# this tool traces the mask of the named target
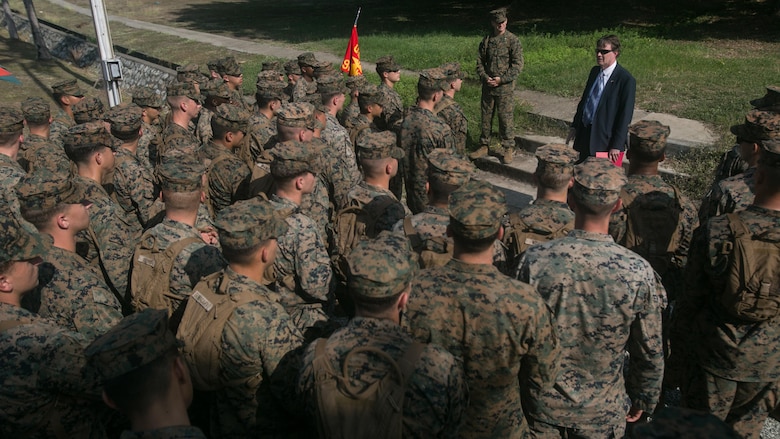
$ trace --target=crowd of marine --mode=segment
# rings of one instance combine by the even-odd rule
[[[252,104],[242,95],[243,69],[233,57],[210,61],[207,74],[194,65],[183,66],[167,89],[135,88],[129,102],[108,109],[71,79],[51,85],[53,101],[35,96],[0,108],[0,179],[2,183],[0,273],[0,437],[94,438],[397,437],[756,438],[779,401],[780,363],[780,89],[772,86],[732,131],[736,138],[700,208],[658,174],[670,129],[658,121],[642,120],[630,126],[626,170],[598,157],[581,160],[571,147],[554,143],[537,149],[536,200],[510,215],[503,192],[476,177],[474,164],[466,157],[466,118],[455,97],[466,75],[457,62],[419,72],[416,104],[406,109],[394,88],[402,69],[391,55],[377,59],[378,86],[361,76],[345,78],[333,65],[305,52],[291,62],[263,64]],[[682,397],[674,408],[663,396],[679,387]],[[502,161],[512,158],[502,124]]]

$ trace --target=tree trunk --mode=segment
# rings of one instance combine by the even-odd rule
[[[33,0],[24,0],[23,2],[25,6],[33,37],[34,42],[37,48],[37,60],[51,60],[52,56],[43,37],[34,7]]]
[[[2,0],[2,7],[10,37],[13,40],[19,40],[19,35],[15,23],[12,18],[12,15],[8,0]]]

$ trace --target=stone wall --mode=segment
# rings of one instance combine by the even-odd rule
[[[164,92],[166,85],[172,82],[176,75],[175,69],[177,65],[114,45],[115,56],[120,60],[122,66],[123,80],[120,86],[121,90],[126,91],[138,86],[148,86]],[[91,67],[95,69],[97,77],[102,78],[99,49],[95,43],[90,42],[91,38],[47,22],[39,20],[44,39],[53,56],[72,63],[82,68]],[[26,41],[32,42],[32,34],[26,15],[13,14],[12,18],[18,29],[20,38]]]

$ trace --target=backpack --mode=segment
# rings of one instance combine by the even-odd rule
[[[679,190],[673,186],[674,194],[674,199],[660,192],[653,192],[632,197],[624,191],[621,195],[627,214],[625,236],[620,244],[646,259],[660,276],[664,276],[672,264],[673,254],[680,245],[680,234],[679,229],[682,225],[682,216],[683,208],[681,204]]]
[[[184,360],[188,364],[194,387],[198,390],[208,391],[215,390],[220,387],[219,371],[222,348],[222,334],[225,326],[234,311],[240,306],[257,299],[257,295],[247,292],[242,292],[232,295],[227,293],[227,287],[229,283],[224,280],[224,272],[217,272],[203,278],[195,287],[192,293],[182,306],[184,310],[180,321],[175,329],[177,338],[183,342],[182,353]]]
[[[414,251],[418,253],[420,268],[430,268],[441,267],[447,264],[452,257],[454,246],[452,242],[445,237],[433,237],[423,240],[418,233],[411,220],[411,217],[408,216],[403,219],[403,227],[404,233],[409,240]]]
[[[317,402],[317,424],[320,437],[337,438],[362,438],[381,439],[388,438],[401,439],[403,430],[403,406],[407,384],[426,345],[416,342],[412,343],[398,362],[385,352],[378,349],[366,346],[355,348],[345,356],[341,373],[335,371],[325,355],[326,339],[319,339],[316,343],[313,365],[315,376],[315,387]],[[359,392],[350,385],[348,366],[350,358],[359,353],[370,353],[392,366],[391,371],[381,379]]]
[[[728,215],[729,227],[734,237],[733,241],[724,241],[721,253],[728,256],[725,286],[720,298],[720,303],[727,313],[742,320],[752,322],[762,322],[773,318],[780,314],[780,233],[776,227],[756,235],[752,234],[736,212]]]
[[[361,241],[375,238],[381,232],[376,229],[376,223],[390,206],[397,201],[389,196],[382,196],[363,206],[359,206],[353,201],[351,205],[340,210],[334,218],[331,248],[333,252],[332,259],[337,274],[342,281],[346,281],[346,257],[353,248]]]
[[[162,250],[157,246],[157,238],[147,231],[142,237],[134,253],[130,283],[131,305],[132,309],[137,312],[147,308],[160,309],[168,309],[170,317],[176,310],[171,308],[165,297],[179,298],[170,294],[170,277],[176,260],[180,253],[188,246],[194,243],[203,242],[200,237],[188,237],[172,243],[166,249]]]
[[[507,263],[516,263],[529,247],[538,243],[549,241],[566,236],[573,228],[573,223],[568,223],[554,227],[545,223],[530,225],[526,224],[518,213],[514,213],[510,215],[511,230],[504,237],[503,243],[507,248]]]

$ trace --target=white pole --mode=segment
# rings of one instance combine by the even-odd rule
[[[121,97],[119,91],[119,82],[122,78],[121,65],[120,61],[115,58],[105,6],[102,0],[90,0],[94,25],[101,57],[102,70],[110,107],[118,105],[121,101]]]

